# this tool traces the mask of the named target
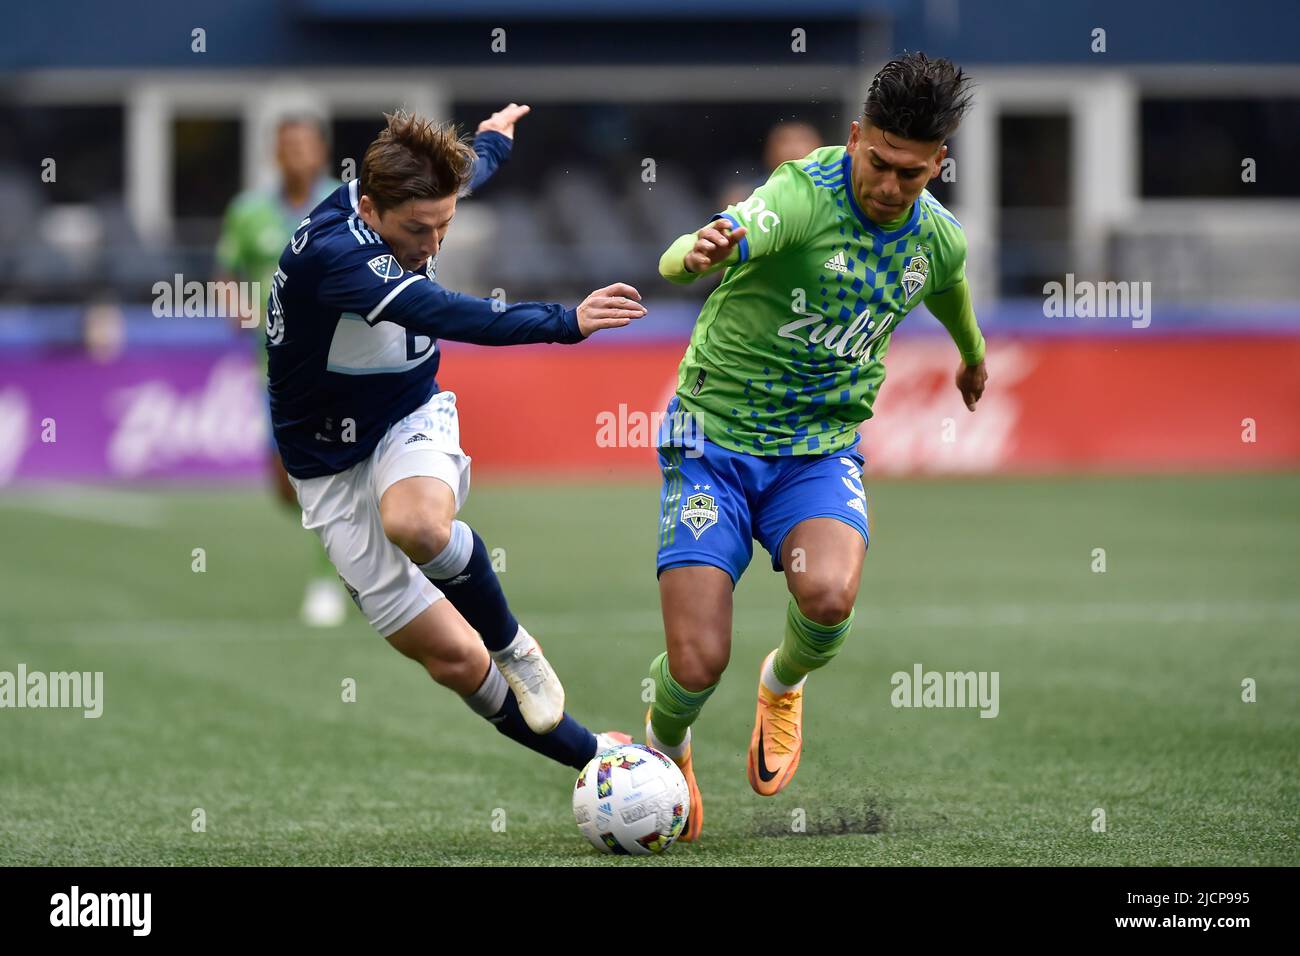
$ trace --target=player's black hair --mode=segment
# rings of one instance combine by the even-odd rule
[[[862,114],[866,120],[883,131],[908,139],[926,142],[945,141],[957,128],[972,103],[969,76],[947,59],[930,59],[922,52],[910,52],[887,63],[876,75],[869,89]]]

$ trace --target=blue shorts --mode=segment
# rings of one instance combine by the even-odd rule
[[[770,553],[774,570],[781,571],[781,549],[786,536],[796,524],[814,517],[836,518],[858,530],[866,544],[869,540],[865,493],[861,480],[864,458],[857,451],[857,442],[846,450],[828,455],[762,456],[732,452],[700,437],[691,447],[659,447],[659,460],[664,479],[661,500],[657,573],[680,566],[707,565],[727,570],[735,585],[752,559],[754,539]]]

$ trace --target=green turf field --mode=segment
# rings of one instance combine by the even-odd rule
[[[0,710],[0,864],[1084,864],[1300,864],[1300,476],[875,482],[868,485],[873,535],[853,635],[838,660],[809,680],[805,753],[797,781],[775,800],[752,794],[744,771],[759,661],[780,636],[785,600],[782,582],[758,556],[738,591],[733,665],[696,726],[697,767],[706,803],[705,839],[650,862],[599,856],[578,834],[568,807],[573,773],[511,744],[379,639],[355,612],[341,631],[311,632],[295,619],[312,539],[260,492],[10,492],[0,502],[0,669],[104,671],[104,716],[94,721],[68,710]],[[592,727],[635,730],[644,712],[640,683],[662,643],[653,570],[657,494],[654,486],[477,486],[464,516],[506,557],[505,588],[518,615],[543,642],[567,687],[571,712]],[[1000,672],[1000,716],[982,720],[974,710],[893,709],[889,675],[920,662],[926,669]],[[355,678],[358,701],[342,703],[341,681]],[[1093,548],[1105,548],[1107,573],[1092,573]],[[207,572],[192,572],[192,548],[205,548]],[[1241,682],[1256,679],[1258,702],[1243,703]],[[193,809],[206,811],[207,832],[191,832]],[[1106,832],[1093,832],[1094,808],[1105,809]]]

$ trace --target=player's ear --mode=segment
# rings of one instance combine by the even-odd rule
[[[948,148],[946,143],[941,145],[935,154],[929,179],[932,180],[940,174],[942,168],[942,164],[948,153]]]
[[[850,152],[856,151],[861,134],[862,127],[859,121],[855,120],[851,122],[849,137],[845,148]]]

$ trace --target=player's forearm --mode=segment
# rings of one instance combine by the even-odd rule
[[[497,131],[486,130],[475,135],[472,146],[477,157],[467,189],[472,192],[488,181],[498,169],[499,165],[509,158],[512,147],[512,139]]]
[[[503,307],[499,300],[484,299],[453,293],[424,330],[438,338],[486,346],[500,346],[547,343],[576,343],[583,339],[577,320],[576,310],[558,304],[537,302],[522,302]]]
[[[698,278],[700,274],[687,271],[684,262],[685,255],[690,252],[694,245],[696,236],[693,232],[681,236],[671,244],[661,257],[659,265],[659,272],[665,279],[678,284],[687,284]]]
[[[713,273],[730,266],[739,260],[739,253],[735,248],[725,260],[699,272],[693,272],[686,269],[684,260],[686,255],[692,251],[697,240],[697,233],[688,233],[678,238],[665,252],[661,258],[659,265],[660,274],[666,279],[677,284],[688,284],[701,276]]]
[[[985,342],[977,323],[967,282],[964,277],[958,285],[942,293],[933,295],[925,300],[926,306],[947,330],[955,343],[966,365],[973,366],[983,361],[985,356]]]

